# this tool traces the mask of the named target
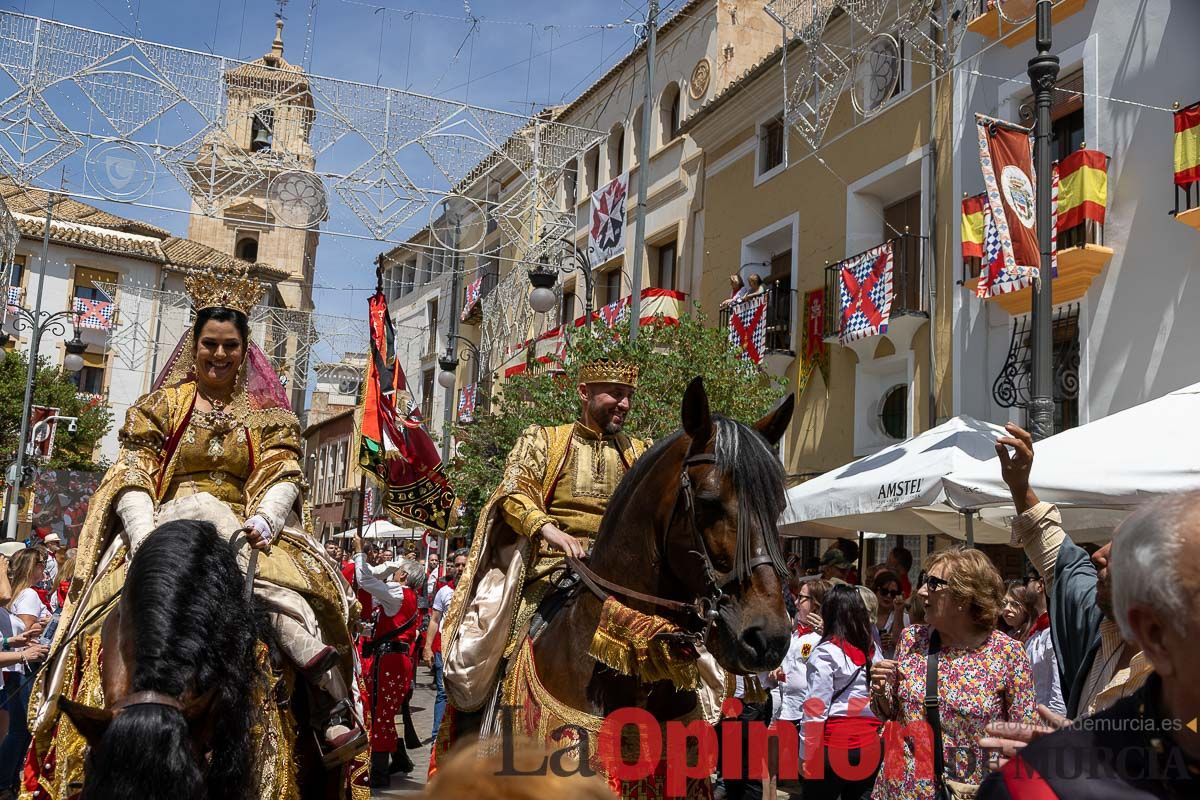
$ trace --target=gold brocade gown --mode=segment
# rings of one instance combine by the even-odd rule
[[[195,411],[195,382],[188,381],[144,395],[130,408],[119,434],[120,452],[93,496],[79,541],[76,571],[48,662],[35,683],[30,708],[33,776],[26,772],[22,797],[34,797],[31,787],[36,781],[37,799],[63,800],[77,796],[82,779],[85,742],[69,723],[63,724],[56,701],[60,695],[99,709],[105,705],[101,680],[100,627],[120,597],[129,558],[115,504],[123,490],[142,489],[153,498],[157,525],[171,517],[210,518],[195,512],[216,506],[230,522],[217,525],[219,534],[230,537],[243,519],[254,513],[267,490],[281,481],[304,487],[299,423],[293,413],[279,408],[252,410],[237,396],[227,412]],[[308,533],[311,527],[302,499],[298,500],[275,547],[258,557],[254,591],[274,609],[305,622],[342,655],[339,671],[348,686],[358,686],[357,663],[348,627],[353,600],[339,571]],[[261,799],[298,797],[291,747],[296,735],[295,721],[275,704],[273,689],[278,676],[272,674],[263,649],[262,670],[256,677],[263,713],[255,734]],[[361,756],[349,765],[350,775],[343,798],[367,798],[365,759]]]

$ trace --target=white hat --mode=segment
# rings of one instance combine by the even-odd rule
[[[11,559],[17,553],[25,549],[25,545],[22,541],[8,540],[0,542],[0,555]]]
[[[61,545],[63,543],[61,538],[56,532],[48,532],[43,538],[43,544],[48,546],[52,544],[57,544]]]

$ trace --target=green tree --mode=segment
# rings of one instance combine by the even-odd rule
[[[94,470],[103,468],[93,458],[98,441],[111,429],[113,415],[107,403],[94,405],[80,399],[77,388],[57,366],[51,366],[46,357],[41,357],[36,371],[32,401],[34,405],[58,408],[60,415],[78,417],[76,432],[68,432],[66,424],[58,426],[53,454],[45,468]],[[0,365],[0,453],[6,463],[15,461],[29,361],[24,353],[12,350]]]
[[[501,480],[505,459],[521,432],[530,424],[554,425],[576,420],[581,407],[576,388],[580,366],[602,356],[638,364],[640,371],[637,394],[624,430],[632,435],[660,439],[680,427],[680,405],[687,383],[701,375],[713,411],[749,424],[770,410],[783,397],[786,380],[765,374],[729,342],[727,329],[705,325],[703,315],[683,314],[676,325],[664,320],[640,327],[636,342],[629,341],[627,322],[613,328],[595,327],[590,337],[582,328],[575,333],[554,369],[536,368],[509,379],[488,411],[478,411],[473,422],[455,429],[459,444],[447,471],[466,512],[460,524],[472,532],[484,503]]]

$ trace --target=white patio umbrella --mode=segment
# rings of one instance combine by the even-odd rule
[[[947,504],[943,477],[953,472],[995,457],[994,441],[1005,432],[1001,427],[961,415],[912,438],[824,474],[788,490],[788,505],[780,521],[781,535],[813,535],[811,531],[831,527],[849,531],[867,531],[892,534],[924,534],[942,532],[969,542],[1007,542],[1009,530],[979,522],[972,513],[961,513]]]
[[[423,535],[423,531],[415,528],[402,528],[387,520],[375,520],[363,528],[363,539],[418,539]],[[333,538],[351,539],[357,534],[357,529],[351,529],[335,534]]]
[[[1036,444],[1031,484],[1039,499],[1059,505],[1065,527],[1076,540],[1106,539],[1131,508],[1162,494],[1200,489],[1200,431],[1195,424],[1200,412],[1200,382],[1073,429],[1064,431]],[[945,481],[950,502],[959,509],[982,509],[983,518],[1002,525],[1015,514],[996,459],[956,470]]]

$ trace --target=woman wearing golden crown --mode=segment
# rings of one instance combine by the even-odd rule
[[[220,534],[235,541],[243,570],[248,565],[250,548],[258,549],[254,594],[264,602],[280,648],[310,689],[310,707],[327,766],[352,760],[367,742],[348,623],[353,600],[338,569],[309,535],[310,525],[302,499],[304,485],[300,429],[280,381],[261,349],[250,340],[249,313],[265,292],[263,286],[244,274],[208,272],[187,275],[185,282],[197,315],[150,392],[130,407],[119,434],[120,452],[92,499],[80,540],[76,571],[49,661],[33,692],[33,746],[26,771],[26,790],[35,776],[42,797],[65,798],[75,795],[82,780],[85,743],[72,725],[66,724],[56,702],[61,697],[99,709],[105,706],[100,674],[102,623],[119,598],[129,562],[156,528],[169,520],[196,519],[212,522]],[[260,753],[266,760],[288,758],[288,736],[261,730],[264,739],[274,739]],[[276,783],[264,779],[262,786],[282,798],[291,794],[283,777],[296,771],[280,761]]]

